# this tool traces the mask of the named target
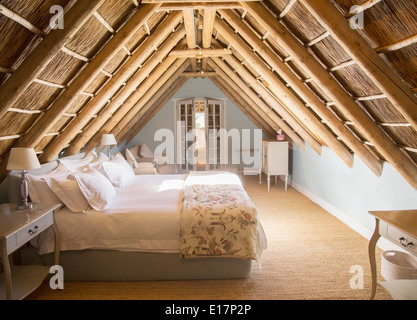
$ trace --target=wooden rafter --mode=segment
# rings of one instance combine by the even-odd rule
[[[42,38],[47,35],[46,34],[43,30],[41,30],[28,21],[5,6],[1,4],[0,5],[0,14],[2,14],[18,23],[30,31],[34,33],[40,37]]]
[[[47,112],[42,117],[28,132],[17,145],[23,147],[35,147],[41,140],[45,134],[49,132],[56,122],[68,109],[78,96],[100,72],[106,65],[130,38],[157,9],[160,5],[148,5],[140,8],[121,29],[105,46],[86,67],[63,93],[54,102],[49,108]]]
[[[66,153],[71,155],[77,153],[95,134],[106,122],[108,118],[112,116],[121,107],[126,108],[134,101],[138,99],[137,97],[144,93],[136,88],[140,85],[139,89],[142,88],[142,82],[149,76],[152,71],[165,57],[172,48],[177,44],[180,39],[184,37],[185,32],[183,26],[174,33],[170,37],[159,50],[155,52],[151,59],[148,59],[147,63],[131,78],[129,82],[118,95],[116,99],[106,106],[105,110],[101,112],[99,117],[89,126],[82,136],[78,136],[71,144]],[[176,58],[171,58],[171,62]]]
[[[46,162],[50,161],[58,155],[63,145],[67,145],[77,134],[104,105],[118,92],[115,98],[111,103],[115,105],[122,103],[131,93],[127,85],[122,89],[122,93],[117,90],[137,71],[138,66],[142,65],[149,56],[158,46],[172,30],[172,26],[176,26],[180,21],[182,17],[181,12],[175,12],[164,20],[157,32],[148,37],[134,54],[130,58],[118,71],[116,75],[109,81],[81,112],[77,118],[69,124],[64,133],[50,144],[41,159]],[[176,43],[172,41],[173,45],[168,47],[162,54],[166,54]]]
[[[0,118],[3,117],[8,110],[17,100],[20,96],[38,76],[70,38],[78,31],[91,16],[102,4],[105,0],[96,0],[92,1],[79,1],[65,14],[65,28],[51,31],[43,40],[41,45],[38,45],[26,58],[19,67],[0,88]]]
[[[262,112],[284,131],[302,150],[305,150],[305,142],[283,119],[279,117],[277,113],[273,111],[273,107],[270,106],[259,97],[256,88],[248,88],[248,85],[222,60],[218,58],[213,58],[208,64],[227,82],[229,86],[251,104],[255,109],[259,108]],[[244,80],[250,80],[251,78]],[[252,83],[256,83],[254,80]]]
[[[412,125],[417,131],[417,100],[413,95],[410,89],[405,85],[401,79],[378,55],[359,34],[356,30],[352,29],[341,13],[327,0],[300,0],[301,3],[312,13],[318,21],[331,35],[365,73],[389,99],[393,105]]]
[[[192,8],[188,8],[183,10],[184,24],[186,32],[186,37],[187,41],[188,49],[195,49],[197,44],[196,38],[197,38],[195,22],[194,9]],[[197,72],[197,64],[195,59],[191,59],[191,64],[193,72]]]
[[[153,87],[157,92],[157,86],[154,85],[157,80],[159,87],[163,85],[161,78],[160,78],[162,74],[165,78],[169,77],[179,69],[178,63],[187,63],[188,60],[184,62],[185,59],[180,59],[168,58],[153,72],[152,76],[149,77],[141,84],[140,89],[143,95],[134,97],[130,102],[121,106],[113,116],[106,121],[106,122],[95,134],[88,142],[83,149],[86,153],[92,150],[99,144],[102,134],[111,132],[120,122],[129,121],[146,103],[146,99],[142,97]],[[175,67],[170,68],[171,64],[175,64]],[[179,76],[185,69],[178,73]],[[149,100],[149,94],[147,98]]]
[[[319,136],[331,147],[348,166],[353,167],[353,156],[349,150],[326,128],[323,125],[302,103],[271,71],[236,35],[231,29],[226,26],[224,22],[216,19],[215,27],[220,33],[245,60],[250,65],[257,70],[262,77],[268,82],[275,95],[288,110],[291,110],[302,123]]]
[[[261,117],[261,113],[255,112],[253,106],[235,91],[233,90],[227,81],[220,77],[212,78],[213,83],[239,108],[261,131],[270,138],[275,137],[276,133],[280,128],[275,124],[270,125],[270,124],[267,120],[271,119]]]
[[[116,140],[126,144],[130,142],[142,129],[153,117],[184,84],[188,79],[180,76],[171,84],[168,80],[158,91],[147,103],[135,116],[132,120],[132,126],[129,126],[122,129],[116,137]],[[171,77],[175,79],[175,75]]]
[[[414,164],[389,138],[361,108],[351,99],[337,82],[303,46],[281,25],[277,21],[263,5],[256,3],[241,2],[241,3],[256,20],[268,31],[270,35],[289,55],[304,71],[308,73],[313,80],[324,92],[328,96],[335,102],[343,113],[357,124],[358,129],[376,146],[381,153],[413,187],[417,188],[417,168]]]
[[[233,97],[233,99],[245,109],[247,113],[251,114],[252,119],[259,123],[267,123],[269,126],[258,126],[262,129],[266,129],[269,127],[273,129],[275,134],[282,128],[291,140],[294,136],[297,144],[303,149],[305,148],[304,142],[297,134],[293,132],[291,128],[275,113],[254,93],[252,89],[248,88],[244,81],[227,66],[226,63],[219,59],[216,59],[217,63],[210,59],[209,63],[210,67],[214,69],[219,76],[217,79],[213,79],[213,82],[218,83]]]
[[[350,149],[358,155],[377,176],[380,176],[382,172],[382,163],[361,143],[313,93],[287,66],[282,60],[278,59],[275,53],[262,41],[235,15],[231,11],[221,10],[220,14],[251,46],[280,76],[286,82],[288,86],[292,87],[297,93],[324,121],[349,147]]]

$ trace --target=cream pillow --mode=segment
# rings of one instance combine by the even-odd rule
[[[66,206],[73,212],[87,212],[90,207],[88,202],[82,193],[78,184],[76,180],[69,179],[57,178],[52,177],[44,179],[51,189],[62,202]]]
[[[42,204],[51,204],[62,203],[62,202],[51,189],[45,181],[44,179],[54,177],[66,177],[69,173],[68,169],[64,166],[60,164],[57,168],[50,172],[46,174],[42,175],[37,175],[27,174],[29,194],[30,198],[33,203]]]
[[[154,158],[154,153],[146,144],[142,144],[141,148],[140,149],[140,157],[145,158]]]
[[[115,189],[111,182],[107,179],[104,175],[97,171],[92,169],[88,169],[82,172],[78,172],[72,175],[75,178],[82,193],[92,208],[98,211],[104,211],[110,208],[113,201],[117,194]]]
[[[137,167],[137,163],[136,159],[132,153],[129,149],[125,149],[126,159],[128,163],[132,168],[136,168]]]

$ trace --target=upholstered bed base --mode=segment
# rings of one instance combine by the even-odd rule
[[[60,264],[63,268],[64,272],[64,281],[146,281],[169,280],[186,280],[241,279],[250,277],[252,263],[250,260],[246,260],[231,258],[212,258],[190,259],[180,259],[178,253],[150,253],[97,250],[84,250],[80,251],[65,251],[60,253]],[[22,257],[23,263],[43,263],[47,265],[53,265],[53,254],[42,255],[40,259],[34,248],[26,248],[22,253]]]

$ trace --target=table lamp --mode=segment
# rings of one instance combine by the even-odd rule
[[[101,145],[103,146],[107,146],[108,148],[108,156],[110,159],[110,152],[111,146],[116,145],[117,145],[117,143],[113,134],[103,134],[101,141]]]
[[[32,204],[28,202],[28,195],[29,193],[27,180],[26,175],[26,170],[37,169],[41,167],[39,161],[33,148],[12,148],[9,155],[7,166],[7,170],[21,170],[21,193],[22,203],[17,205],[18,210],[23,210],[32,208]]]

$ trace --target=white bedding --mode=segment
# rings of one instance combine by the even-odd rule
[[[149,252],[172,253],[179,252],[180,214],[185,179],[187,175],[137,175],[134,180],[127,185],[117,189],[117,196],[109,210],[102,212],[90,210],[86,213],[74,213],[65,207],[56,214],[56,221],[61,233],[61,250],[105,249],[112,250]],[[38,241],[40,254],[48,253],[54,251],[54,235],[52,231],[47,231]]]

